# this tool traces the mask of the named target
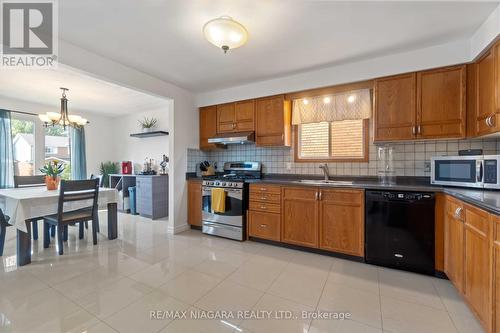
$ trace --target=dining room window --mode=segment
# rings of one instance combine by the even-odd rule
[[[35,174],[35,151],[38,145],[35,135],[35,122],[22,116],[12,117],[11,124],[11,129],[14,164],[14,174],[17,176],[29,176]]]
[[[64,165],[64,171],[60,177],[67,180],[71,178],[71,156],[69,132],[69,128],[58,125],[54,126],[49,126],[44,129],[44,143],[45,147],[44,151],[45,155],[44,154],[45,163],[53,162],[55,161]]]
[[[328,122],[310,123],[297,125],[295,145],[295,160],[299,162],[317,162],[324,161],[339,162],[348,161],[355,162],[357,161],[362,162],[367,160],[368,152],[368,120],[360,119],[362,120],[348,120]]]

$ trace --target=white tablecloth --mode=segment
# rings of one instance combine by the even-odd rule
[[[49,191],[44,187],[27,187],[29,188],[0,189],[0,207],[6,216],[10,217],[9,223],[24,232],[27,232],[25,220],[40,217],[57,213],[58,207],[59,190]],[[117,203],[118,199],[118,190],[109,188],[100,188],[98,198],[99,208],[107,208],[107,203]],[[85,202],[67,202],[64,207],[64,211],[69,211],[87,207],[89,204]]]

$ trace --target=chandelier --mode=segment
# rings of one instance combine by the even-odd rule
[[[68,100],[66,97],[66,92],[70,90],[67,88],[61,87],[62,92],[61,103],[61,107],[60,112],[48,112],[45,114],[40,114],[39,119],[43,122],[45,127],[49,127],[49,124],[53,126],[58,125],[62,125],[65,130],[67,125],[76,128],[80,128],[89,122],[84,118],[78,115],[68,115]]]

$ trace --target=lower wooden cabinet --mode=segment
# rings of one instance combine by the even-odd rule
[[[473,311],[487,331],[490,331],[492,309],[492,285],[491,287],[492,275],[491,244],[490,231],[491,225],[488,213],[477,208],[467,205],[465,211],[466,214],[464,222],[464,250],[465,254],[464,275],[464,294]]]
[[[280,241],[281,239],[280,235],[281,221],[281,214],[271,213],[258,211],[254,211],[250,210],[248,213],[249,231],[249,236],[265,239],[276,241]]]
[[[319,229],[318,210],[318,188],[305,188],[285,187],[283,190],[283,201],[282,199],[283,214],[282,233],[281,238],[283,242],[296,245],[308,247],[318,248],[319,242],[319,237],[318,233]]]
[[[445,221],[445,237],[444,260],[445,273],[463,296],[476,316],[487,332],[493,332],[495,312],[500,312],[500,308],[494,309],[494,305],[499,301],[497,295],[500,296],[500,292],[497,292],[495,283],[497,278],[495,273],[497,265],[500,269],[500,263],[496,263],[496,254],[500,249],[493,237],[494,229],[500,218],[480,209],[464,203],[451,197],[447,197],[445,207],[446,214]]]
[[[494,314],[492,318],[492,332],[500,332],[500,216],[496,216],[492,215],[491,218],[491,225],[493,229],[492,242],[492,249],[493,271],[492,270],[493,278],[492,284],[493,292],[493,304]]]
[[[464,289],[464,223],[463,225],[464,210],[463,205],[459,202],[449,197],[446,198],[445,208],[444,257],[444,271],[450,280],[461,293]]]
[[[188,183],[188,224],[195,226],[202,226],[202,186],[201,181],[197,180],[189,180]]]
[[[356,256],[364,256],[364,202],[362,190],[320,190],[319,199],[319,248],[326,250],[333,251]]]

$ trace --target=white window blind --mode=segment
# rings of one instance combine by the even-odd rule
[[[364,120],[345,120],[343,121],[313,123],[303,124],[299,125],[297,147],[298,151],[297,155],[298,159],[310,160],[319,159],[317,160],[340,159],[362,159],[365,157],[364,128],[365,124]]]

